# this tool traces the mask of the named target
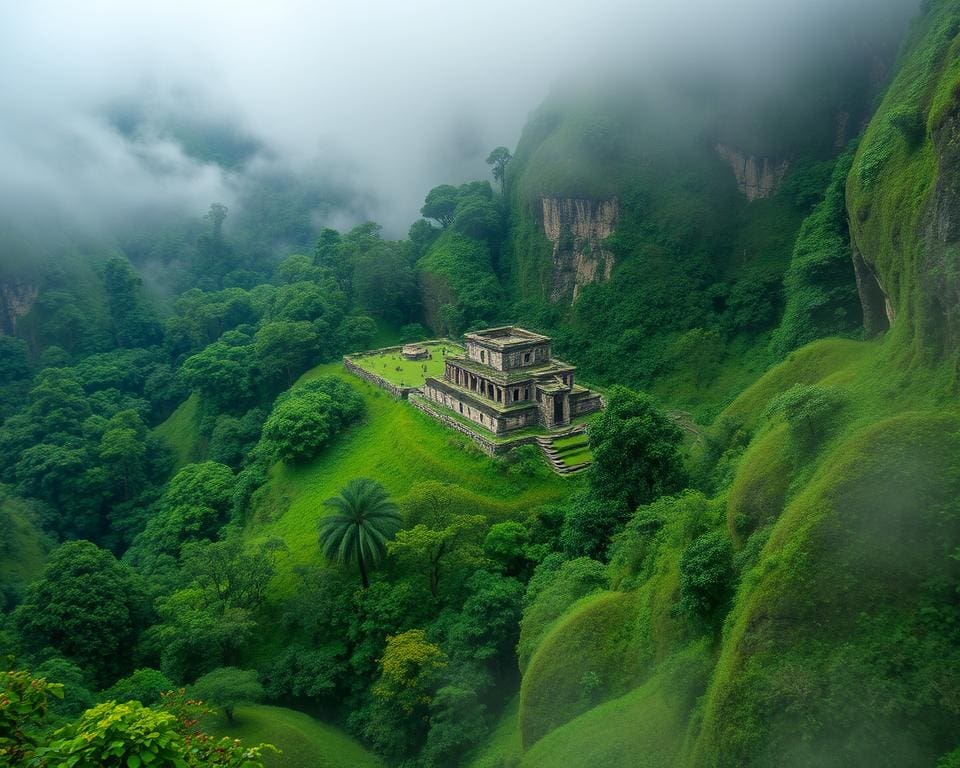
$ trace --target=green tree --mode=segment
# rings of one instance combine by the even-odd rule
[[[249,550],[239,535],[235,534],[221,541],[188,543],[182,548],[181,559],[184,573],[199,587],[207,593],[209,603],[217,606],[221,614],[230,608],[239,608],[256,611],[263,605],[266,589],[276,570],[276,561],[279,554],[287,550],[286,544],[280,538],[272,538]]]
[[[292,385],[296,378],[317,359],[319,340],[318,334],[312,323],[305,321],[275,321],[264,325],[257,331],[253,341],[253,347],[260,370],[271,383],[284,383],[288,386]],[[272,372],[278,372],[283,375],[277,376]]]
[[[168,677],[158,670],[149,668],[136,669],[131,675],[119,680],[100,694],[100,700],[116,702],[137,701],[149,706],[159,702],[163,693],[173,690],[176,686]]]
[[[680,451],[682,432],[658,407],[650,396],[632,391],[622,386],[614,386],[610,391],[605,408],[591,425],[588,441],[594,457],[590,478],[591,489],[603,499],[620,505],[623,511],[629,511],[660,496],[676,492],[685,486],[687,480]]]
[[[47,659],[33,669],[33,674],[38,677],[57,682],[63,686],[63,697],[49,701],[49,713],[55,721],[62,722],[76,717],[96,703],[89,681],[81,668],[72,662],[62,657],[57,656]]]
[[[145,479],[144,461],[147,451],[146,440],[147,430],[139,414],[133,410],[127,410],[116,414],[111,418],[107,428],[101,437],[98,449],[99,458],[103,466],[108,469],[119,486],[120,498],[125,501],[130,499],[143,483]]]
[[[112,323],[114,340],[118,347],[146,347],[158,342],[161,336],[160,326],[141,296],[141,279],[127,259],[120,257],[112,257],[106,263],[103,276],[107,297],[107,303]]]
[[[421,629],[413,629],[388,637],[380,662],[380,675],[372,690],[374,701],[373,716],[363,734],[391,759],[398,759],[415,750],[425,735],[425,726],[430,704],[439,681],[439,673],[449,664],[446,655],[440,647],[426,639],[426,632]]]
[[[159,659],[161,673],[179,683],[193,679],[216,667],[236,664],[242,650],[254,635],[256,623],[248,609],[237,607],[225,606],[214,599],[208,590],[193,584],[156,600],[156,610],[162,621],[146,630],[141,646],[144,658]]]
[[[801,451],[809,451],[816,447],[828,434],[845,402],[844,394],[835,388],[812,385],[797,384],[772,400],[765,411],[765,416],[769,417],[781,413],[787,422],[791,439],[795,447]]]
[[[435,220],[444,228],[448,227],[453,221],[459,195],[458,189],[450,185],[440,185],[430,190],[420,211],[425,218]]]
[[[383,559],[387,549],[387,543],[401,527],[403,519],[382,485],[368,478],[359,478],[351,481],[342,489],[339,495],[327,499],[323,504],[330,510],[319,522],[319,539],[321,550],[325,558],[342,565],[349,565],[355,561],[359,570],[363,589],[369,588],[368,568],[375,566]]]
[[[363,254],[355,263],[353,277],[353,287],[357,305],[366,313],[395,325],[401,324],[413,315],[416,297],[416,283],[413,269],[404,254],[396,246],[384,244]]]
[[[682,553],[679,564],[680,580],[679,589],[680,595],[679,610],[692,616],[708,618],[724,605],[729,598],[734,576],[733,547],[724,531],[716,531],[699,536]]]
[[[452,228],[461,233],[473,239],[479,239],[492,238],[498,234],[500,227],[500,214],[492,201],[481,195],[469,195],[461,197],[457,205],[452,223]]]
[[[259,702],[264,695],[264,689],[258,680],[256,670],[244,670],[234,667],[223,667],[211,671],[198,679],[189,689],[190,695],[206,703],[223,709],[230,723],[234,723],[234,712],[237,705]]]
[[[438,598],[442,577],[451,578],[456,573],[474,569],[483,562],[482,542],[487,526],[486,518],[473,497],[455,486],[434,481],[427,481],[414,485],[402,502],[402,512],[408,527],[398,532],[394,541],[388,545],[389,551],[403,563],[425,576],[432,596]]]
[[[224,410],[249,401],[254,391],[253,378],[256,356],[253,347],[247,343],[248,339],[243,339],[225,334],[223,338],[185,360],[179,371],[179,376],[188,387],[201,393],[204,399]]]
[[[485,162],[492,167],[492,173],[495,180],[501,184],[501,192],[505,191],[506,168],[513,157],[506,147],[500,146],[492,150]]]
[[[564,519],[560,534],[560,543],[566,556],[571,558],[588,557],[598,560],[605,560],[608,548],[613,537],[624,525],[630,517],[627,507],[589,492],[578,492],[571,495],[565,505]]]
[[[278,397],[273,410],[264,424],[261,440],[265,450],[283,460],[292,463],[304,462],[313,458],[337,434],[347,426],[361,418],[365,411],[365,404],[361,396],[348,384],[340,379],[328,376],[315,379],[298,386]]]
[[[134,643],[143,623],[146,608],[144,595],[137,578],[127,566],[118,562],[111,553],[83,540],[64,543],[52,553],[41,577],[27,588],[23,603],[14,611],[14,621],[27,648],[37,650],[52,647],[87,671],[96,683],[103,684],[128,667]]]

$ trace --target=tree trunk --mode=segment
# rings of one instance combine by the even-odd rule
[[[227,719],[230,724],[234,723],[234,706],[226,706],[224,708]]]
[[[369,582],[366,567],[363,556],[360,540],[360,536],[358,535],[356,544],[358,565],[360,572],[362,587],[365,591],[369,586]]]

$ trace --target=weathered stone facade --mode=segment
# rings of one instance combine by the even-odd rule
[[[467,351],[464,356],[451,356],[446,359],[444,379],[428,378],[423,387],[423,397],[450,410],[453,414],[480,426],[499,436],[524,428],[537,426],[553,429],[568,426],[572,417],[601,409],[602,403],[600,395],[574,383],[575,367],[552,358],[549,338],[511,325],[466,335]]]

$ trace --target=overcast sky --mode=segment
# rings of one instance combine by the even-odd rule
[[[747,75],[782,69],[807,49],[810,25],[830,26],[839,15],[860,19],[917,5],[916,0],[581,0],[487,0],[467,3],[454,0],[272,2],[59,2],[0,0],[0,203],[41,202],[92,220],[141,204],[175,204],[199,213],[213,200],[230,201],[235,180],[224,170],[192,161],[174,144],[146,131],[131,139],[120,135],[105,117],[108,106],[138,101],[156,116],[187,115],[229,122],[262,142],[273,162],[296,169],[318,168],[372,197],[370,214],[399,234],[415,218],[425,192],[434,185],[487,175],[484,157],[497,144],[514,148],[527,115],[564,77],[601,78],[613,70],[656,79],[658,71],[684,60]]]

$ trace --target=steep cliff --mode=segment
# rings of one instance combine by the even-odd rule
[[[848,182],[847,195],[855,262],[868,334],[890,329],[923,357],[954,357],[960,354],[960,170],[960,64],[960,6],[943,0],[929,4],[929,12],[914,28],[899,70],[864,138]]]
[[[612,235],[619,215],[619,202],[616,197],[606,200],[563,199],[544,197],[542,201],[542,220],[544,236],[553,244],[553,282],[550,292],[550,301],[575,301],[584,285],[610,279],[614,264],[614,254],[605,246],[605,240]]]
[[[777,161],[767,157],[759,158],[723,144],[717,144],[716,149],[717,153],[731,168],[736,178],[738,189],[751,201],[767,198],[774,194],[788,172],[790,164],[787,160]]]
[[[38,296],[39,288],[36,283],[13,279],[0,282],[0,333],[7,335],[14,335],[17,327],[17,321],[31,310]]]

